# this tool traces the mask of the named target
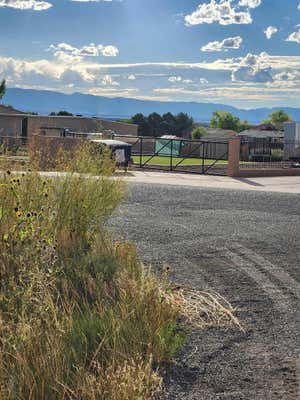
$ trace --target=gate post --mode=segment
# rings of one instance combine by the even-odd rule
[[[173,139],[171,139],[171,150],[170,165],[170,171],[174,170],[173,169]]]
[[[239,175],[239,171],[240,151],[240,145],[241,141],[240,137],[233,137],[229,139],[228,148],[228,159],[227,176],[234,177],[240,176]]]
[[[206,143],[204,142],[202,142],[202,174],[205,174],[205,163],[204,159],[205,161],[206,151]]]
[[[139,164],[140,168],[142,168],[143,160],[143,139],[144,138],[140,137],[140,157]]]

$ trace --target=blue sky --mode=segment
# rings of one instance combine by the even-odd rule
[[[9,86],[54,90],[69,93],[78,92],[117,97],[128,97],[160,100],[214,102],[234,105],[244,108],[268,106],[300,106],[300,0],[44,0],[0,0],[0,78],[6,78]]]

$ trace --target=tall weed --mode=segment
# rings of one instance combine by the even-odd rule
[[[177,310],[163,302],[158,284],[152,274],[145,273],[133,247],[125,243],[113,243],[105,231],[104,224],[121,200],[125,190],[122,182],[108,179],[115,167],[108,154],[91,151],[89,146],[83,145],[71,160],[64,157],[58,158],[57,169],[66,172],[54,177],[46,177],[32,169],[23,174],[14,174],[9,171],[1,175],[0,186],[0,400],[42,400],[151,399],[161,386],[161,380],[153,368],[162,360],[167,360],[180,344],[179,335],[176,331]]]
[[[51,160],[55,170],[65,172],[50,176],[36,172],[34,168],[20,175],[8,171],[0,176],[0,400],[151,400],[158,394],[163,384],[157,372],[160,363],[169,361],[184,342],[185,334],[178,321],[183,318],[190,324],[197,319],[197,304],[186,299],[182,293],[176,293],[170,286],[166,274],[160,279],[142,265],[133,244],[126,242],[113,242],[105,230],[105,223],[122,199],[125,189],[123,183],[109,178],[115,166],[107,153],[84,144],[70,157],[62,152],[56,160]],[[219,321],[230,320],[231,310],[210,298],[205,297],[200,311],[206,310],[211,324],[212,315],[219,315]]]

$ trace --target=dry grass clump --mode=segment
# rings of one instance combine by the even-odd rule
[[[234,325],[240,329],[243,330],[243,329],[239,321],[235,315],[235,310],[225,298],[216,292],[200,291],[196,289],[187,287],[175,287],[173,288],[167,288],[165,291],[167,301],[176,305],[181,315],[187,323],[194,327],[201,329],[211,326],[223,326]]]
[[[108,178],[114,166],[107,154],[103,153],[99,162],[99,154],[85,145],[77,151],[72,159],[64,160],[63,169],[68,173],[55,178],[46,178],[33,170],[17,175],[8,171],[0,176],[0,400],[151,400],[160,391],[162,384],[157,368],[161,362],[168,362],[184,342],[185,334],[179,322],[182,317],[192,323],[197,322],[202,327],[196,314],[206,312],[205,320],[214,323],[214,315],[219,315],[219,323],[232,318],[226,303],[217,298],[204,295],[200,301],[189,293],[170,289],[166,277],[160,279],[143,267],[139,260],[134,246],[127,242],[112,242],[104,229],[104,224],[121,200],[124,193],[123,183]],[[61,159],[57,168],[62,168]]]
[[[28,153],[30,158],[30,162],[36,170],[45,171],[57,171],[87,173],[97,175],[101,174],[110,175],[115,171],[115,165],[110,156],[111,152],[107,146],[94,143],[85,139],[81,139],[58,137],[32,136],[28,143]]]
[[[28,152],[26,144],[23,138],[3,137],[0,136],[0,169],[3,170],[11,169],[16,170],[21,170],[25,168],[28,162]]]
[[[8,171],[0,177],[0,400],[28,399],[43,400],[146,399],[151,399],[161,386],[161,380],[154,368],[162,361],[168,361],[183,341],[184,336],[177,325],[177,309],[162,300],[158,282],[152,274],[145,272],[132,245],[128,243],[113,243],[102,227],[121,200],[124,192],[122,183],[108,178],[113,167],[108,156],[99,165],[96,155],[84,146],[65,167],[68,173],[54,179],[44,177],[32,170],[19,176]],[[95,171],[101,175],[95,180]]]

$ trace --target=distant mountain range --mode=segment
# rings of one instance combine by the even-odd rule
[[[183,112],[187,113],[193,117],[197,122],[208,122],[211,118],[212,113],[216,110],[225,110],[231,112],[243,120],[245,119],[252,123],[258,123],[267,118],[268,114],[279,108],[262,108],[246,110],[222,104],[189,102],[168,102],[144,100],[140,100],[128,98],[113,98],[83,94],[79,93],[67,94],[51,91],[14,88],[8,88],[5,96],[3,102],[23,111],[30,112],[36,112],[40,114],[48,114],[53,111],[65,110],[74,114],[79,114],[83,116],[96,116],[111,119],[116,119],[127,118],[137,113],[142,113],[145,115],[155,112],[162,114],[168,112],[176,113]],[[300,120],[300,108],[295,108],[281,107],[287,112],[296,120]]]

